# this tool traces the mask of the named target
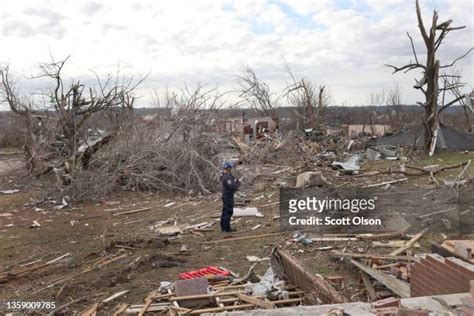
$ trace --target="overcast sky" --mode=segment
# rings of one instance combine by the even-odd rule
[[[236,0],[112,1],[91,2],[81,1],[2,1],[0,12],[0,62],[8,65],[25,90],[33,85],[21,76],[37,72],[37,62],[49,61],[49,51],[58,59],[72,55],[64,71],[67,76],[86,80],[91,78],[91,69],[101,75],[116,72],[118,65],[122,74],[140,76],[150,72],[149,78],[138,92],[141,96],[140,105],[147,105],[151,89],[177,88],[196,84],[219,85],[221,90],[235,88],[235,76],[247,65],[253,67],[260,78],[268,83],[276,92],[281,91],[288,79],[282,64],[285,58],[297,77],[303,76],[318,84],[325,84],[331,92],[334,104],[356,105],[368,103],[370,94],[385,89],[398,82],[403,90],[402,102],[411,103],[421,99],[421,94],[411,88],[417,73],[392,75],[385,63],[404,65],[413,57],[406,31],[414,37],[419,55],[424,53],[417,25],[414,0],[300,0],[260,1]],[[439,53],[441,64],[450,62],[474,45],[473,0],[421,1],[424,17],[429,18],[434,8],[439,11],[440,21],[452,18],[455,25],[465,25],[466,29],[449,34]],[[470,89],[473,85],[473,53],[458,64]]]

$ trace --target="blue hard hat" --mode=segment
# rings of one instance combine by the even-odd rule
[[[233,162],[227,161],[223,163],[223,169],[231,169],[235,167],[235,164]]]

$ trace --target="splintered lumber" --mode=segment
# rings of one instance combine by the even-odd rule
[[[113,316],[118,316],[123,314],[128,307],[128,304],[126,303],[120,303],[116,308],[115,312],[114,312]]]
[[[102,259],[92,266],[85,269],[79,272],[69,276],[59,278],[52,282],[48,285],[32,293],[33,294],[37,294],[56,285],[63,283],[81,275],[87,273],[96,269],[112,263],[116,261],[126,257],[127,255],[128,254],[123,254],[123,255],[109,259],[105,258]]]
[[[390,255],[395,256],[401,254],[405,252],[413,246],[429,229],[428,227],[427,227],[412,237],[405,245],[400,248],[397,249],[390,253]]]
[[[81,316],[95,316],[99,307],[99,303],[95,303],[85,311],[81,313]]]
[[[372,247],[378,247],[395,248],[399,248],[405,245],[407,241],[405,240],[391,240],[387,242],[375,241],[374,240],[371,244]],[[420,248],[421,247],[419,243],[416,243],[412,246],[418,248]]]
[[[153,302],[153,299],[149,298],[146,298],[145,301],[145,303],[141,310],[139,311],[138,316],[143,316],[146,312],[150,306]]]
[[[153,303],[148,307],[147,312],[159,312],[168,311],[171,306],[169,303]],[[117,311],[115,315],[122,315],[122,313],[125,313],[125,315],[135,315],[139,313],[142,309],[144,305],[133,305],[131,306],[125,309],[127,310],[121,312],[121,314],[117,313],[120,311]],[[180,309],[182,309],[178,307],[174,308]],[[183,307],[182,310],[186,310]]]
[[[284,304],[295,303],[300,302],[301,303],[303,299],[301,298],[293,298],[291,299],[287,299],[272,301],[273,304],[277,305]]]
[[[197,314],[210,313],[227,311],[252,308],[256,306],[253,304],[243,304],[239,305],[234,305],[221,307],[217,307],[207,308],[203,309],[193,310],[185,314],[189,314],[193,315]]]
[[[224,303],[230,303],[235,302],[241,300],[237,297],[232,297],[228,298],[219,298],[219,302]],[[300,298],[301,300],[303,295],[304,297],[305,292],[303,291],[292,291],[287,293],[290,298],[295,296]],[[264,295],[257,295],[253,296],[253,295],[250,297],[255,298],[264,299],[268,296]],[[273,303],[278,302],[276,301],[269,301]],[[245,293],[240,293],[243,294]]]
[[[371,301],[375,301],[377,299],[377,295],[374,287],[368,276],[365,272],[361,271],[360,272],[361,278],[367,291],[369,297]]]
[[[440,214],[455,210],[456,208],[454,207],[452,208],[447,209],[443,210],[437,211],[431,213],[425,214],[418,216],[419,219],[422,219],[433,216],[434,215]]]
[[[20,276],[37,270],[52,264],[70,255],[70,253],[66,253],[66,254],[60,256],[45,263],[24,269],[4,273],[0,278],[0,283],[6,280],[11,278]]]
[[[311,304],[316,304],[325,303],[329,304],[334,303],[343,303],[349,301],[345,297],[338,292],[334,287],[321,276],[311,273],[307,267],[288,252],[282,249],[275,248],[272,252],[272,267],[276,274],[283,279],[287,279],[292,284],[305,291],[305,299]]]
[[[238,298],[242,301],[246,303],[253,304],[259,307],[266,309],[271,309],[275,308],[275,304],[274,303],[270,301],[265,299],[261,299],[250,296],[243,294],[237,294]]]
[[[358,239],[359,238],[351,237],[313,237],[308,239],[312,240],[310,241],[317,242],[331,242],[348,241],[357,241]]]
[[[77,303],[87,299],[98,297],[105,294],[106,293],[98,293],[91,295],[89,294],[76,299],[72,300],[69,302],[64,304],[49,312],[47,315],[50,316],[56,315],[56,313],[69,306]]]
[[[399,237],[404,235],[407,229],[408,228],[397,231],[375,234],[370,233],[368,234],[359,234],[355,236],[360,239],[375,240],[379,240],[391,238]]]
[[[106,298],[101,302],[104,303],[104,304],[110,302],[115,299],[121,296],[122,296],[130,291],[131,290],[123,290],[125,291],[121,291],[114,294]]]
[[[414,260],[414,258],[409,256],[402,256],[382,255],[370,254],[352,253],[337,251],[333,251],[330,255],[337,257],[341,257],[362,258],[372,259],[391,260],[410,261]]]
[[[218,290],[218,291],[212,293],[206,294],[199,294],[186,296],[182,296],[170,297],[169,300],[172,301],[177,301],[192,300],[196,299],[209,298],[226,296],[230,296],[237,295],[243,293],[243,291],[239,291],[219,292],[222,290]]]
[[[397,183],[399,182],[403,182],[408,180],[408,178],[402,178],[400,179],[399,179],[388,181],[377,183],[367,185],[366,188],[371,188],[375,187],[382,186],[389,184]]]
[[[406,282],[398,279],[390,275],[388,275],[382,272],[367,266],[355,260],[351,259],[351,263],[370,276],[382,284],[389,289],[402,298],[406,298],[410,297],[410,285]]]
[[[240,240],[252,239],[263,238],[271,236],[275,236],[287,233],[285,232],[277,232],[275,233],[271,233],[256,235],[244,236],[232,238],[227,238],[213,241],[205,242],[208,243],[219,243],[230,242]]]
[[[116,213],[113,214],[113,216],[117,216],[124,215],[133,214],[141,212],[149,211],[153,208],[148,207],[147,208],[143,208],[135,210],[128,211]]]

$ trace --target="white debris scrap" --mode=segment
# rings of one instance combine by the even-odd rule
[[[259,211],[256,207],[247,207],[245,208],[234,208],[234,212],[233,216],[236,217],[241,217],[252,216],[259,217],[263,217],[265,216],[261,213]]]
[[[20,192],[20,190],[18,189],[11,189],[9,190],[4,190],[0,191],[0,193],[5,194],[12,194]]]

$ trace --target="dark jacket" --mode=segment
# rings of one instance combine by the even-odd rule
[[[240,181],[233,176],[232,174],[228,173],[222,173],[220,178],[222,186],[222,194],[225,195],[233,195],[233,194],[240,186]]]

